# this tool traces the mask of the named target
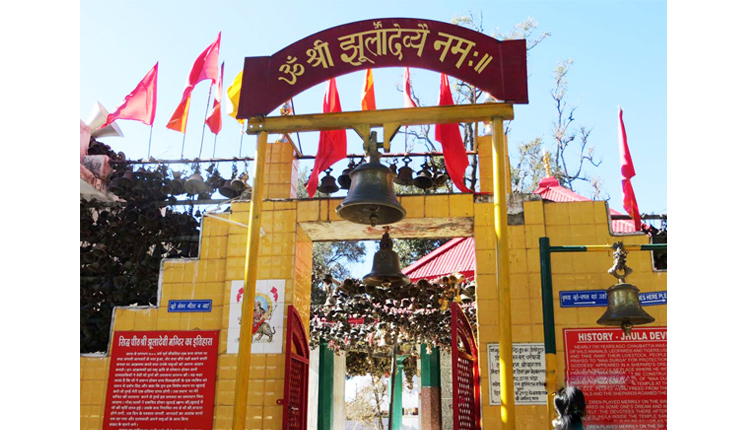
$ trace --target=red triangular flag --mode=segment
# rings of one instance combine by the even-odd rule
[[[459,190],[463,192],[473,192],[466,187],[464,180],[465,176],[465,170],[469,164],[464,145],[460,134],[458,122],[449,124],[436,124],[435,129],[435,140],[441,143],[446,167],[450,178]],[[441,83],[439,101],[439,106],[450,105],[454,104],[448,78],[446,74],[441,74]]]
[[[367,69],[364,86],[362,91],[362,95],[361,104],[362,110],[376,110],[375,95],[373,82],[372,73],[371,69]]]
[[[158,66],[158,62],[153,67],[131,93],[125,97],[121,105],[112,113],[108,115],[106,121],[100,128],[105,127],[117,119],[137,120],[149,125],[153,125],[155,115],[156,99],[156,86]]]
[[[218,75],[218,58],[221,33],[219,33],[217,39],[201,53],[195,61],[188,77],[181,101],[167,125],[167,128],[185,133],[186,122],[191,92],[196,84],[206,79],[210,79],[214,85],[217,81]]]
[[[418,107],[413,99],[412,100],[411,93],[410,76],[408,67],[405,67],[404,80],[404,108],[414,107]]]
[[[224,62],[220,68],[220,73],[216,88],[215,96],[212,110],[205,121],[212,133],[217,135],[222,128],[221,109],[221,103],[223,95],[223,78]]]
[[[635,176],[635,172],[628,146],[626,134],[623,121],[623,111],[619,106],[618,119],[619,155],[621,166],[622,187],[624,196],[623,201],[623,207],[632,218],[636,231],[640,231],[642,222],[637,202],[630,179]]]
[[[319,173],[325,170],[336,162],[346,157],[347,143],[346,130],[334,130],[330,131],[321,131],[320,134],[318,148],[312,173],[307,184],[307,190],[310,198],[313,197],[317,189]],[[323,105],[323,113],[341,112],[340,102],[335,79],[330,78]]]

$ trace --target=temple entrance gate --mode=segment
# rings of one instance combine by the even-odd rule
[[[371,128],[383,128],[383,150],[388,154],[391,140],[401,126],[487,121],[492,123],[492,172],[488,172],[492,185],[493,215],[485,220],[489,238],[494,230],[494,261],[497,289],[501,379],[501,421],[505,429],[514,429],[513,380],[511,358],[510,296],[506,195],[510,187],[507,171],[508,159],[502,121],[514,119],[512,103],[528,103],[525,40],[498,40],[460,26],[428,20],[389,18],[347,24],[317,33],[287,47],[269,57],[246,57],[237,118],[247,121],[247,134],[257,135],[254,180],[249,216],[244,286],[255,286],[258,275],[261,218],[265,185],[265,168],[269,133],[285,135],[296,132],[353,129],[364,141],[364,151],[370,153]],[[268,117],[269,112],[299,93],[317,84],[340,75],[360,70],[380,67],[418,67],[454,76],[490,94],[503,102],[478,104]],[[241,430],[246,418],[250,336],[252,304],[244,301],[242,310],[234,407],[233,429]],[[479,369],[472,365],[472,402],[478,405],[470,410],[470,421],[463,428],[475,429],[480,427]],[[369,238],[381,229],[343,222],[344,227],[339,233],[344,239],[355,232],[358,239]],[[388,40],[386,45],[376,51],[363,47],[366,33],[377,35],[378,40]],[[296,225],[297,259],[299,255],[299,230],[310,240],[316,240],[297,217],[293,221]],[[286,416],[297,407],[287,395],[283,419],[286,429],[290,427]],[[309,296],[292,299],[300,310],[308,304]],[[426,216],[419,216],[430,226],[438,225]],[[469,327],[465,339],[474,345]],[[293,316],[288,321],[288,331],[292,332]],[[327,203],[326,213],[335,208]],[[339,240],[337,236],[318,240]],[[291,343],[286,352],[287,356],[294,347]],[[293,206],[299,214],[300,203]],[[290,377],[287,366],[286,379]]]

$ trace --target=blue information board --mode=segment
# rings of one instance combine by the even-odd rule
[[[606,290],[578,290],[576,291],[564,291],[559,293],[560,299],[560,305],[562,308],[573,307],[603,307],[607,306],[607,294]],[[642,306],[667,304],[667,291],[656,292],[640,293],[639,297]]]
[[[212,308],[212,299],[206,300],[169,300],[168,312],[210,312]]]

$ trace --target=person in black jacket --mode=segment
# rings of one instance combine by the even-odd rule
[[[555,395],[554,400],[554,405],[558,416],[553,422],[555,430],[583,430],[582,417],[584,416],[586,404],[582,391],[576,387],[561,388]]]

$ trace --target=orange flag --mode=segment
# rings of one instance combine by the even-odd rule
[[[346,130],[333,130],[329,131],[321,131],[320,134],[318,148],[313,169],[307,185],[309,197],[313,197],[317,189],[319,173],[325,170],[336,162],[346,157],[347,153],[347,143]],[[340,102],[335,79],[331,78],[328,83],[328,87],[323,104],[323,113],[336,112],[341,112]]]
[[[157,79],[158,63],[156,63],[145,76],[131,93],[125,97],[121,105],[112,113],[108,115],[106,121],[100,128],[105,127],[117,119],[137,120],[149,125],[153,125],[155,115],[156,99],[156,83]]]
[[[219,33],[217,39],[201,53],[194,63],[187,80],[182,99],[167,125],[167,128],[185,133],[186,123],[190,101],[191,93],[197,83],[209,79],[215,84],[218,79],[218,61],[221,33]]]
[[[371,69],[367,69],[364,86],[362,92],[362,97],[361,102],[362,110],[376,110],[375,97],[372,73]]]
[[[222,127],[221,110],[221,104],[223,93],[223,78],[224,62],[220,68],[220,73],[218,81],[212,110],[205,121],[212,133],[217,135]]]

